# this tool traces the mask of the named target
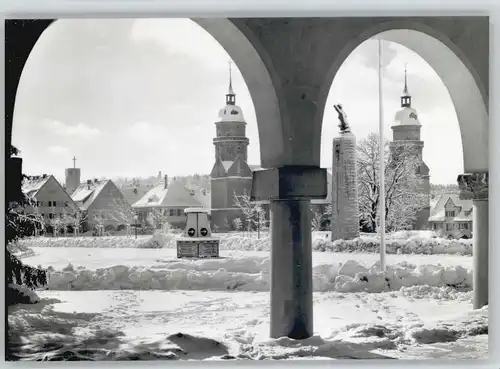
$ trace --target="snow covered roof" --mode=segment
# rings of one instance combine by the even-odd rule
[[[418,116],[417,111],[413,108],[409,107],[405,107],[397,112],[396,111],[393,127],[396,126],[421,126],[421,124],[418,118]]]
[[[245,121],[242,110],[239,106],[235,105],[231,105],[229,104],[219,110],[218,118],[218,122],[236,122],[245,123]]]
[[[79,185],[71,195],[72,200],[76,202],[82,209],[86,210],[93,202],[108,182],[111,182],[111,180],[104,180],[100,181],[92,181],[89,183],[83,183]]]
[[[146,193],[143,197],[132,205],[132,207],[137,208],[162,207],[200,207],[202,205],[189,191],[180,181],[174,180],[165,188],[164,184],[159,184]]]
[[[192,190],[194,198],[200,203],[202,207],[210,209],[211,207],[211,194],[210,190],[204,188],[198,187],[197,187]]]
[[[446,193],[441,195],[435,206],[431,210],[431,214],[429,218],[429,222],[441,222],[447,219],[454,221],[472,221],[472,199],[461,199],[457,193]],[[455,217],[446,217],[445,211],[446,211],[445,205],[450,199],[455,206],[457,211]]]
[[[22,184],[22,191],[25,195],[26,196],[30,198],[36,196],[37,193],[50,178],[54,176],[48,175],[44,177],[40,176],[36,176],[28,177],[30,178],[24,180]]]

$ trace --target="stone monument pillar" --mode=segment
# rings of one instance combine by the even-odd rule
[[[359,210],[358,203],[356,149],[356,136],[352,133],[347,121],[347,117],[340,104],[334,106],[338,113],[340,133],[339,136],[333,139],[332,183],[332,215],[331,217],[332,241],[343,239],[344,240],[350,240],[359,237]]]

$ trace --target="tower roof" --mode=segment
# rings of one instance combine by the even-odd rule
[[[232,84],[232,78],[231,61],[229,61],[229,84],[228,91],[226,95],[226,105],[235,105],[235,95]]]
[[[407,67],[405,63],[404,78],[404,87],[402,96],[405,97],[410,97],[411,95],[409,93],[407,79]]]
[[[218,122],[234,122],[245,123],[245,121],[242,110],[240,107],[235,104],[235,95],[232,84],[232,71],[231,66],[232,62],[229,60],[229,85],[228,92],[226,95],[226,104],[223,108],[219,110],[218,118]]]
[[[401,107],[404,108],[411,108],[411,96],[409,93],[407,79],[407,70],[406,65],[405,63],[404,80],[404,85],[403,92],[401,96]]]

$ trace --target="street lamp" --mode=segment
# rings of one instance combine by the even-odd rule
[[[134,215],[135,225],[135,239],[137,239],[137,233],[138,219],[138,215]]]

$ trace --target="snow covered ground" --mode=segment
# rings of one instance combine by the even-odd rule
[[[295,341],[285,338],[269,340],[269,251],[221,250],[221,259],[203,260],[177,260],[173,248],[158,249],[67,247],[35,247],[33,255],[22,258],[25,263],[49,268],[49,290],[37,291],[42,301],[35,305],[21,305],[10,308],[9,324],[14,333],[12,340],[22,346],[16,351],[25,353],[32,359],[44,351],[55,357],[89,357],[114,360],[119,359],[308,359],[375,358],[421,359],[426,358],[486,358],[488,348],[488,309],[473,311],[471,301],[472,257],[464,255],[391,254],[387,256],[388,274],[382,275],[378,268],[378,254],[370,253],[313,252],[314,318],[315,336],[305,341]]]
[[[386,357],[404,359],[447,358],[485,358],[487,354],[487,310],[470,311],[470,294],[464,292],[461,299],[429,298],[426,289],[417,289],[412,295],[397,292],[379,293],[343,293],[331,292],[314,294],[314,316],[315,336],[305,341],[296,341],[284,338],[273,340],[269,339],[269,294],[264,292],[192,291],[41,291],[42,304],[18,306],[10,311],[9,323],[21,334],[14,340],[25,343],[24,351],[29,353],[30,348],[43,346],[54,355],[54,351],[67,357],[73,355],[95,355],[95,349],[107,359],[220,359],[224,358],[259,359],[334,359],[353,358],[362,359]]]

